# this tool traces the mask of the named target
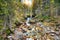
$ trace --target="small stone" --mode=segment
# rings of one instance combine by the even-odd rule
[[[49,38],[46,40],[51,40]]]
[[[25,40],[34,40],[32,38],[28,38]]]
[[[8,38],[11,38],[13,36],[8,36]]]

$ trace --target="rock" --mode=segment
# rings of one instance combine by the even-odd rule
[[[44,24],[42,22],[38,22],[37,25],[41,25],[40,26]]]
[[[27,18],[26,25],[29,26],[30,26],[29,20],[30,22],[31,18]]]
[[[24,33],[28,32],[22,29],[22,32]]]
[[[9,40],[12,40],[12,36],[8,36]]]
[[[43,20],[46,22],[51,22],[51,19],[47,19],[49,20]]]
[[[18,26],[22,25],[23,24],[19,22],[15,22],[15,25]]]
[[[28,38],[25,40],[34,40],[32,38]]]
[[[60,26],[60,24],[57,23],[56,25],[57,27]]]
[[[32,30],[32,28],[28,28],[28,30]]]

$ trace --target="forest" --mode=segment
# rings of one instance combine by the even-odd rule
[[[0,0],[0,40],[60,40],[60,0]]]

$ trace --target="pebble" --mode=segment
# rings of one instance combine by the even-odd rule
[[[25,40],[34,40],[32,38],[28,38]]]

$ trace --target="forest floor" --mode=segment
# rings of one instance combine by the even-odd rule
[[[35,19],[31,21],[32,22],[27,22],[26,24],[26,21],[21,23],[18,23],[16,27],[13,32],[13,35],[12,33],[9,35],[8,36],[5,32],[2,36],[4,39],[2,40],[60,40],[60,23],[59,19],[60,21],[59,17],[58,19],[54,21],[55,20],[50,21],[46,20],[42,22],[40,21],[36,22],[35,20],[34,22]]]

